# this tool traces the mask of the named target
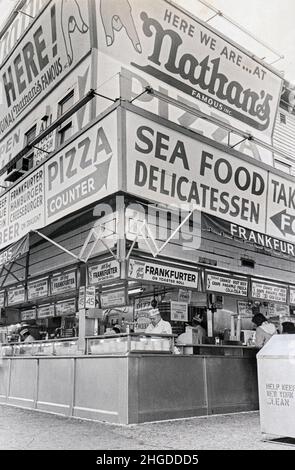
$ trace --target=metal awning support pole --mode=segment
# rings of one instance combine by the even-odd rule
[[[62,246],[56,242],[46,236],[38,231],[39,230],[32,230],[32,232],[33,232],[39,235],[39,236],[43,238],[47,241],[55,246],[66,253],[70,256],[74,258],[79,261],[84,261],[79,258],[79,257]]]
[[[190,211],[190,212],[179,225],[174,231],[168,238],[160,248],[159,250],[158,248],[158,253],[156,254],[160,254],[160,253],[173,238],[191,216],[196,209],[194,209]]]
[[[91,255],[98,242],[101,241],[101,242],[117,261],[119,261],[119,259],[115,253],[112,250],[104,241],[102,238],[102,236],[97,234],[95,230],[95,229],[92,228],[89,233],[85,241],[81,250],[80,249],[79,258],[80,260],[86,263]],[[86,247],[90,241],[90,240],[93,234],[95,240],[86,258],[82,258],[83,252],[85,251]]]

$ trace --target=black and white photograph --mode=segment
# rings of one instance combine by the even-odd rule
[[[0,0],[0,450],[18,464],[26,457],[23,451],[48,451],[48,465],[56,461],[77,465],[77,451],[83,451],[84,466],[193,465],[237,464],[232,451],[264,451],[271,461],[279,450],[280,463],[287,450],[295,450],[295,6],[294,0]]]

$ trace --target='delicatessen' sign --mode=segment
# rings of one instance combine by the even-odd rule
[[[231,276],[225,274],[213,273],[206,272],[206,290],[208,291],[234,295],[237,296],[242,296],[247,297],[248,293],[248,282],[247,278],[242,278]]]
[[[255,60],[253,55],[248,54],[220,34],[178,8],[164,1],[130,0],[122,6],[122,12],[115,8],[116,2],[102,1],[100,9],[97,9],[98,25],[98,47],[102,54],[99,69],[106,66],[110,76],[120,71],[119,65],[123,64],[136,73],[139,78],[144,77],[146,83],[155,88],[159,82],[168,85],[193,106],[208,114],[213,109],[216,116],[245,131],[270,139],[281,91],[282,78]],[[123,27],[119,30],[113,26],[110,34],[109,21],[116,13],[121,21],[124,14]],[[147,96],[145,102],[149,101]]]
[[[178,267],[171,266],[145,261],[130,259],[129,263],[128,276],[131,279],[161,283],[179,287],[179,286],[197,289],[198,285],[198,270],[191,271]]]
[[[179,207],[193,207],[203,212],[218,216],[235,223],[243,224],[252,229],[264,231],[265,227],[266,200],[267,194],[267,171],[230,154],[187,136],[179,132],[135,114],[127,113],[128,168],[127,175],[127,189],[132,194],[158,202]]]
[[[39,102],[67,75],[90,50],[90,36],[88,2],[67,1],[51,1],[42,13],[27,31],[22,40],[1,68],[0,73],[1,94],[3,103],[0,114],[0,140]],[[75,27],[70,27],[70,22]]]

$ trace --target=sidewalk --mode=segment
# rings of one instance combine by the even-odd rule
[[[264,442],[260,432],[259,417],[259,412],[240,413],[228,415],[219,415],[170,421],[124,426],[65,418],[49,414],[0,405],[0,450],[38,450],[129,450],[189,450],[251,450],[295,450],[295,446]]]

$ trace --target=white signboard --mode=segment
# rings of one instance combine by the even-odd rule
[[[48,279],[46,278],[42,279],[28,282],[28,287],[27,285],[28,293],[28,300],[30,300],[36,298],[43,297],[48,295]]]
[[[267,191],[267,171],[229,154],[185,135],[181,133],[134,114],[127,113],[127,140],[128,144],[127,153],[128,164],[127,179],[127,190],[132,194],[161,203],[189,209],[193,207],[199,210],[248,227],[257,230],[265,231],[265,215]]]
[[[137,316],[142,312],[144,312],[146,315],[146,312],[153,308],[152,307],[151,302],[153,301],[154,297],[152,296],[147,296],[149,297],[137,298],[134,301],[134,312],[135,316]]]
[[[44,7],[48,0],[27,0],[21,8],[21,11],[17,14],[9,27],[2,36],[0,40],[0,65],[4,61],[13,48],[20,37],[24,32],[31,22],[30,17],[36,17],[40,10]]]
[[[38,318],[42,318],[53,317],[55,313],[54,305],[52,304],[47,304],[45,305],[40,305],[38,308],[38,312],[37,314]]]
[[[289,290],[290,294],[290,304],[291,304],[295,305],[295,289],[291,287],[290,288]]]
[[[206,273],[206,290],[208,291],[234,295],[243,296],[247,297],[248,293],[248,280],[245,278],[241,278],[229,276],[221,274],[210,273]]]
[[[184,101],[208,114],[212,112],[216,116],[237,127],[261,138],[270,140],[281,90],[282,78],[256,61],[253,55],[246,53],[220,34],[165,1],[137,0],[131,0],[123,3],[104,1],[97,7],[98,29],[98,46],[103,55],[98,63],[98,72],[102,76],[101,81],[106,78],[104,71],[106,67],[109,77],[120,71],[119,65],[125,64],[126,68],[137,74],[137,86],[142,76],[146,84],[159,89],[159,82],[166,88],[175,90],[179,101]],[[142,103],[146,107],[151,99],[148,95],[142,97]],[[115,14],[119,17],[120,27],[110,20]],[[112,60],[113,66],[106,61]]]
[[[17,47],[2,67],[0,73],[1,92],[3,104],[0,110],[0,138],[2,138],[38,103],[67,75],[90,50],[90,36],[88,2],[64,1],[51,1],[44,11],[28,30]]]
[[[109,308],[117,306],[122,306],[126,305],[126,292],[125,288],[122,289],[114,291],[105,292],[100,295],[101,307],[104,308]]]
[[[271,316],[276,316],[278,315],[282,317],[283,316],[287,316],[290,314],[290,310],[289,305],[277,304],[272,302],[268,304],[268,315]]]
[[[15,186],[6,194],[0,198],[0,249],[16,241],[25,235],[31,230],[44,226],[44,172],[41,167]],[[3,208],[6,204],[6,209]]]
[[[268,301],[287,303],[287,286],[276,285],[272,284],[268,284],[260,282],[252,281],[252,297],[257,299],[270,300]]]
[[[271,235],[293,243],[295,243],[295,195],[294,182],[285,178],[269,173],[269,187],[268,206],[267,233]]]
[[[111,280],[116,279],[120,277],[120,264],[117,260],[113,260],[102,263],[91,265],[88,268],[88,274],[89,284],[93,285],[94,284],[99,284]]]
[[[252,308],[251,303],[249,307],[249,303],[245,301],[237,301],[238,313],[239,314],[243,316],[253,316]]]
[[[95,287],[87,286],[85,292],[85,308],[95,308]]]
[[[5,291],[0,291],[0,308],[3,307],[4,307],[5,303]]]
[[[188,304],[184,302],[179,302],[171,301],[171,320],[174,321],[178,321],[187,322],[188,320]]]
[[[178,301],[181,302],[185,302],[189,304],[191,303],[192,293],[192,291],[183,289],[179,289],[178,294]]]
[[[78,310],[86,309],[85,308],[85,286],[80,286],[79,289],[78,306]]]
[[[25,288],[22,286],[15,286],[17,287],[9,288],[7,291],[8,301],[8,305],[16,304],[24,302],[25,298]]]
[[[72,314],[76,313],[76,303],[75,299],[68,299],[70,300],[61,301],[56,303],[56,316],[72,315]]]
[[[51,279],[51,294],[53,295],[62,293],[72,289],[76,289],[76,271],[69,271],[71,272],[66,272],[62,274],[53,276]]]
[[[23,321],[32,320],[36,319],[36,308],[32,309],[21,312],[21,320]]]
[[[197,289],[198,285],[198,270],[191,271],[177,267],[165,265],[161,265],[153,262],[130,259],[129,264],[128,277],[132,279],[166,284],[177,287],[179,286]]]
[[[91,127],[77,139],[65,147],[52,158],[45,163],[46,218],[46,223],[49,224],[113,192],[118,189],[117,172],[117,113],[112,113],[104,119]]]

